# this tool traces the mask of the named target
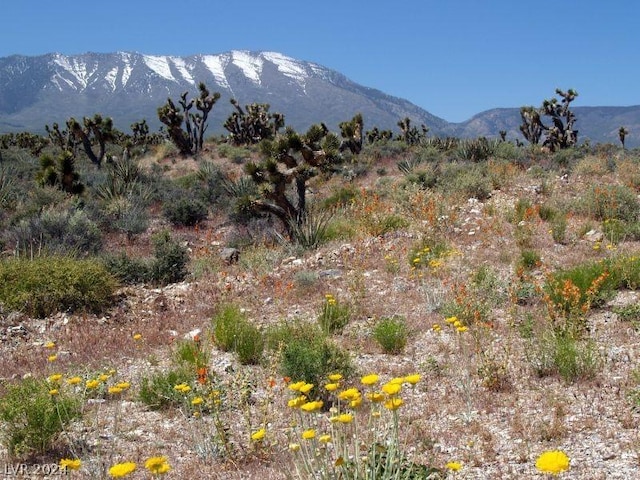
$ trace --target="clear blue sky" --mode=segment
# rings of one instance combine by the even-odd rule
[[[580,94],[574,105],[599,106],[640,105],[640,2],[636,0],[543,0],[535,1],[505,0],[417,0],[375,1],[345,0],[297,1],[117,0],[101,1],[3,0],[1,5],[0,58],[14,54],[37,55],[54,52],[64,53],[132,51],[149,54],[186,55],[201,53],[215,54],[234,49],[277,51],[298,59],[311,61],[339,71],[356,82],[408,100],[449,121],[463,121],[484,110],[496,107],[538,106],[543,99],[552,97],[556,88],[575,88]]]

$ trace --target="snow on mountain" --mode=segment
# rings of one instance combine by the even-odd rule
[[[225,73],[225,69],[229,61],[228,55],[204,55],[199,57],[202,62],[212,74],[217,84],[226,89],[231,90],[231,87],[228,81]]]
[[[244,75],[258,85],[261,83],[260,79],[263,66],[263,60],[260,56],[252,55],[248,52],[244,51],[231,51],[232,59],[232,63],[239,68],[240,68]]]

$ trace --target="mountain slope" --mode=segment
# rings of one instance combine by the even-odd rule
[[[284,113],[287,124],[300,129],[321,121],[336,129],[338,122],[350,119],[356,112],[361,112],[367,123],[366,127],[395,128],[398,120],[408,116],[417,124],[424,123],[437,130],[444,128],[447,122],[402,99],[387,95],[380,91],[357,84],[341,74],[314,63],[296,60],[275,52],[232,51],[216,55],[198,55],[186,57],[146,55],[122,52],[111,54],[90,53],[72,56],[51,54],[35,57],[13,56],[0,59],[0,131],[30,130],[42,131],[47,123],[62,122],[71,116],[79,117],[99,112],[112,117],[117,127],[127,131],[132,122],[146,118],[152,128],[160,127],[155,110],[169,97],[177,99],[184,90],[196,95],[198,82],[203,82],[213,91],[220,92],[222,96],[212,113],[210,124],[213,131],[221,132],[223,123],[232,110],[229,100],[234,97],[242,104],[257,102],[271,104],[271,110]]]

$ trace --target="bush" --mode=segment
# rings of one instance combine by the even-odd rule
[[[634,191],[628,187],[623,185],[606,185],[602,186],[596,186],[587,191],[578,207],[578,209],[592,216],[598,220],[616,219],[626,222],[632,222],[637,220],[640,212],[640,203]]]
[[[164,216],[173,224],[177,226],[194,226],[207,218],[207,207],[202,201],[192,198],[183,198],[167,200],[163,207]]]
[[[131,285],[148,282],[151,278],[150,269],[150,261],[129,257],[126,253],[122,252],[120,254],[107,256],[103,258],[103,262],[107,270],[121,282],[128,285]]]
[[[184,397],[182,393],[174,389],[175,386],[181,384],[189,384],[194,378],[196,371],[183,367],[168,370],[155,372],[149,376],[142,377],[139,394],[140,401],[153,410],[162,410],[170,408],[178,408],[184,404]]]
[[[18,383],[9,385],[5,394],[0,401],[0,419],[4,424],[2,430],[2,442],[12,457],[25,459],[31,456],[46,454],[56,446],[56,441],[67,425],[74,419],[80,416],[81,406],[79,399],[68,395],[61,390],[54,395],[50,393],[53,387],[44,379],[26,378]]]
[[[325,334],[329,334],[341,331],[346,326],[350,320],[351,314],[351,309],[349,305],[338,302],[332,294],[326,294],[322,309],[318,317],[318,322],[322,330]]]
[[[408,336],[406,322],[405,318],[401,316],[384,317],[373,329],[373,337],[380,345],[385,353],[396,354],[401,353],[406,345]]]
[[[150,269],[150,280],[154,283],[164,285],[182,281],[188,275],[187,266],[189,259],[188,250],[179,243],[172,239],[168,231],[163,231],[156,234],[152,237],[152,242],[154,246],[154,250],[155,258],[151,264]]]
[[[5,308],[21,311],[28,315],[36,317],[44,317],[60,312],[82,310],[98,313],[111,304],[116,286],[115,280],[100,262],[92,260],[81,260],[63,257],[42,257],[32,260],[21,258],[10,259],[0,262],[0,302]]]
[[[243,364],[255,364],[260,361],[264,348],[264,340],[262,334],[257,327],[250,323],[238,307],[232,304],[228,304],[220,307],[212,319],[215,343],[221,350],[234,352],[238,355],[239,361]]]

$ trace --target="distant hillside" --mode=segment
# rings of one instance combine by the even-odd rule
[[[271,111],[283,113],[287,124],[301,131],[314,123],[324,122],[335,131],[339,122],[350,119],[358,112],[363,113],[366,130],[374,127],[396,130],[398,120],[408,117],[417,125],[424,123],[429,127],[431,135],[450,135],[462,137],[497,137],[500,130],[506,130],[510,139],[523,139],[518,128],[520,124],[519,108],[504,108],[485,111],[462,123],[450,123],[405,100],[353,82],[340,73],[317,64],[294,59],[276,52],[231,51],[213,55],[200,54],[186,57],[145,55],[137,53],[90,53],[68,56],[55,53],[32,57],[16,55],[0,59],[0,132],[22,131],[43,132],[45,125],[55,122],[62,123],[70,117],[92,116],[95,112],[112,117],[117,128],[128,132],[131,123],[145,118],[154,131],[161,127],[155,111],[170,97],[176,99],[186,90],[195,95],[198,83],[203,82],[213,91],[221,92],[221,98],[212,111],[208,133],[224,133],[222,125],[233,109],[228,101],[235,97],[242,105],[255,102],[271,104]],[[629,131],[627,146],[640,146],[640,106],[626,107],[575,107],[580,141],[588,137],[593,142],[618,142],[618,128],[624,125]]]

